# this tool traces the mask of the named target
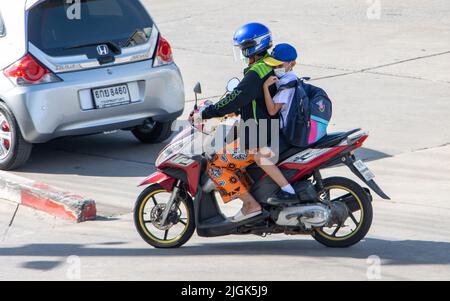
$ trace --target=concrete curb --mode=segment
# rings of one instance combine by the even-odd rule
[[[60,218],[68,219],[78,223],[84,221],[96,219],[96,205],[94,200],[87,199],[79,195],[64,191],[57,188],[12,174],[8,172],[0,171],[0,199],[4,199],[9,201],[39,210]]]

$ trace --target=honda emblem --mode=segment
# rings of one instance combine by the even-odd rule
[[[101,45],[97,46],[97,51],[99,55],[104,56],[109,54],[109,50],[108,46],[103,44],[104,45]]]

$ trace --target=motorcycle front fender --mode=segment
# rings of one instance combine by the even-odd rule
[[[147,185],[158,184],[167,191],[170,192],[172,191],[175,183],[176,179],[160,171],[156,171],[156,172],[147,177],[143,182],[138,185],[138,187],[144,186]]]

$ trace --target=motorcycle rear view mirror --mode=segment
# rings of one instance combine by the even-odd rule
[[[198,108],[198,99],[197,95],[202,93],[201,85],[200,82],[197,82],[196,85],[195,85],[193,90],[195,94],[195,101],[194,110],[197,110]]]
[[[202,92],[201,86],[200,82],[197,82],[193,89],[194,93],[199,94],[203,93]]]
[[[226,88],[227,92],[233,92],[235,88],[239,85],[240,81],[238,78],[234,77],[235,78],[230,79],[227,84]]]

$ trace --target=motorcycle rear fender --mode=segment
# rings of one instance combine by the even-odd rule
[[[142,183],[137,186],[140,186],[138,187],[147,185],[158,184],[167,191],[170,192],[172,191],[175,183],[176,179],[160,171],[156,171],[156,172],[147,177]]]
[[[367,181],[363,176],[356,168],[353,164],[355,161],[355,159],[353,155],[347,155],[344,157],[342,157],[342,162],[360,179],[365,183],[377,194],[382,198],[390,201],[390,197],[386,195],[374,180]]]

